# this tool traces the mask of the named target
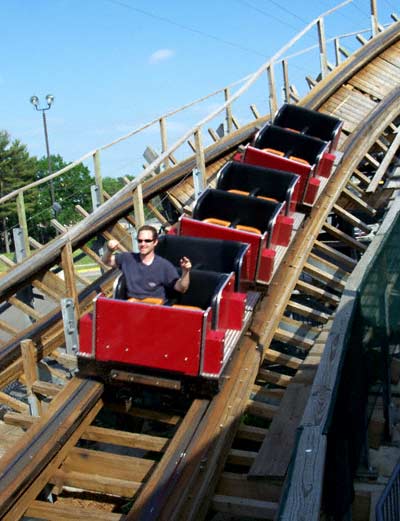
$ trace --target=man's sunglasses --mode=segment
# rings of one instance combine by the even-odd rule
[[[138,239],[137,242],[140,243],[149,243],[154,242],[154,239]]]

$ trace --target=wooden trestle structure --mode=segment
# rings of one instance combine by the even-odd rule
[[[158,174],[141,176],[90,214],[78,207],[83,219],[68,231],[57,222],[58,236],[45,246],[28,240],[36,252],[16,265],[2,257],[10,269],[0,279],[1,313],[0,318],[0,403],[7,411],[2,419],[16,437],[13,443],[4,442],[0,468],[0,518],[12,521],[26,517],[44,519],[148,520],[153,519],[184,520],[213,519],[213,514],[225,512],[238,519],[319,519],[326,445],[323,429],[334,394],[342,352],[329,335],[347,280],[368,247],[366,243],[332,224],[338,218],[349,229],[370,233],[369,223],[381,223],[394,192],[387,185],[399,149],[400,107],[400,21],[396,22],[375,36],[312,87],[308,95],[298,101],[299,105],[339,117],[344,121],[335,170],[291,244],[255,314],[251,325],[231,363],[221,391],[211,400],[198,399],[180,404],[165,403],[161,394],[159,407],[145,405],[147,400],[116,403],[98,382],[73,377],[74,357],[66,353],[60,299],[72,298],[77,318],[91,309],[93,297],[100,291],[109,296],[115,274],[105,270],[98,253],[89,246],[95,237],[116,238],[128,251],[132,243],[125,224],[140,224],[146,205],[164,223],[158,201],[167,197],[178,212],[190,212],[194,191],[191,171],[202,164],[205,178],[212,183],[216,173],[270,116],[257,114],[255,119],[203,148],[198,128],[194,133],[194,155],[173,165],[173,154],[166,148],[158,161],[165,166]],[[77,271],[73,258],[78,249],[91,258],[98,268],[96,279],[89,281]],[[45,296],[48,308],[24,301],[20,292],[30,287]],[[31,319],[31,326],[18,330],[2,315],[13,311]],[[339,251],[344,244],[351,254],[345,255]],[[346,328],[346,317],[341,315],[341,328]],[[308,459],[300,452],[310,450]]]

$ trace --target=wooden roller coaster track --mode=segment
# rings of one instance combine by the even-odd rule
[[[202,154],[207,180],[212,183],[216,172],[270,115],[265,115],[235,130],[205,149],[195,146],[196,154],[154,175],[131,183],[91,214],[78,207],[83,220],[68,231],[57,222],[59,235],[47,245],[30,244],[39,251],[26,260],[15,265],[3,258],[11,268],[0,280],[2,314],[0,318],[0,401],[5,411],[3,426],[15,437],[4,440],[0,465],[0,518],[12,521],[25,517],[42,519],[151,520],[211,519],[218,512],[244,519],[319,519],[326,440],[321,431],[332,401],[342,352],[327,341],[348,278],[367,249],[367,243],[333,224],[336,219],[367,234],[371,232],[367,222],[380,224],[394,194],[388,186],[399,146],[400,110],[400,22],[396,22],[370,40],[317,84],[298,104],[336,116],[344,121],[335,171],[297,233],[258,308],[250,328],[230,364],[220,393],[211,400],[178,400],[174,404],[161,392],[116,400],[100,383],[74,377],[74,356],[65,352],[65,332],[61,314],[60,299],[71,297],[78,317],[91,309],[93,297],[100,291],[110,295],[114,274],[105,268],[91,241],[97,237],[116,238],[128,250],[132,244],[125,223],[138,224],[143,204],[154,209],[160,197],[168,197],[179,211],[190,211],[194,190],[191,174]],[[312,462],[301,460],[289,474],[290,461],[295,458],[298,429],[302,429],[313,449]],[[91,282],[78,272],[73,259],[79,249],[92,259],[98,267],[96,279]],[[41,293],[51,304],[45,309],[20,297],[28,286]],[[14,311],[32,321],[28,328],[18,328],[2,317]],[[295,473],[299,465],[310,469],[311,477]],[[160,158],[160,162],[172,156],[167,150]],[[158,209],[154,214],[164,220]]]

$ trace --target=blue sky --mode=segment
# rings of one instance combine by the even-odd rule
[[[47,93],[55,96],[55,103],[47,113],[51,153],[60,153],[66,161],[73,161],[89,151],[107,143],[162,114],[227,85],[254,71],[316,16],[340,3],[335,0],[306,0],[300,9],[294,0],[204,0],[200,2],[130,0],[0,0],[2,46],[0,76],[0,128],[8,131],[13,139],[18,139],[27,145],[30,153],[42,157],[45,153],[41,116],[28,101],[35,94],[43,101]],[[119,176],[137,172],[141,165],[141,153],[146,143],[159,147],[158,133],[154,130],[134,142],[105,157],[103,175]],[[370,26],[370,0],[355,0],[351,3],[326,21],[327,38]],[[171,120],[169,141],[173,141],[194,122],[201,119],[223,101],[211,99],[187,115],[183,114]],[[309,56],[297,60],[292,70],[298,90],[303,91],[307,87],[303,77],[309,73]],[[378,0],[380,23],[388,23],[390,13],[396,11],[397,0]],[[268,106],[260,91],[254,95],[260,112],[267,112]],[[315,39],[306,36],[296,49],[303,49],[315,43]],[[243,117],[239,109],[238,120]]]

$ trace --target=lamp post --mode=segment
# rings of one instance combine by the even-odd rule
[[[29,101],[32,103],[36,110],[42,112],[43,124],[45,137],[46,149],[48,165],[48,173],[50,176],[52,172],[51,165],[48,136],[46,116],[45,111],[49,110],[51,106],[54,101],[54,96],[49,93],[46,97],[47,107],[40,108],[40,102],[38,96],[32,96]],[[55,198],[53,179],[50,179],[50,191],[52,207],[54,211],[56,210],[55,203],[56,203]]]

